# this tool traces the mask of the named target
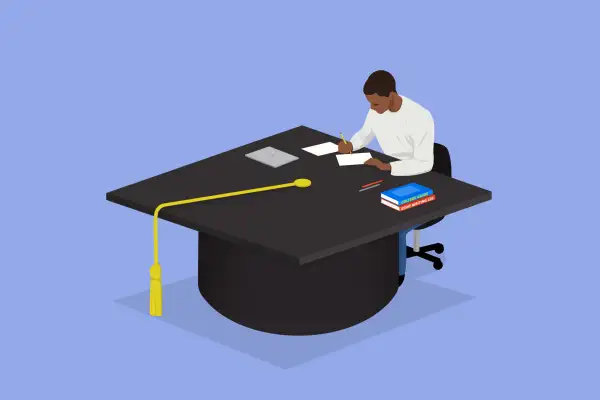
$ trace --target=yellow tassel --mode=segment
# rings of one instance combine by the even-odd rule
[[[150,269],[150,277],[151,281],[150,284],[150,315],[155,316],[162,316],[162,295],[161,272],[161,268],[159,263],[154,263]]]
[[[158,214],[163,208],[217,199],[279,189],[291,187],[307,188],[311,185],[311,181],[303,178],[290,183],[239,191],[197,198],[170,202],[161,204],[155,209],[154,216],[154,263],[150,269],[150,297],[149,301],[150,309],[150,315],[155,316],[162,316],[162,295],[161,272],[161,267],[158,261]]]

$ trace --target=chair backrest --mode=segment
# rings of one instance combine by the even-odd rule
[[[434,164],[432,169],[433,171],[447,176],[452,177],[451,157],[448,149],[443,145],[435,142],[434,147]]]
[[[450,156],[449,151],[444,145],[438,143],[434,143],[434,163],[432,171],[442,174],[449,177],[452,177],[451,164],[451,160]],[[442,216],[419,226],[414,229],[420,230],[425,229],[431,226],[436,224],[445,218]]]

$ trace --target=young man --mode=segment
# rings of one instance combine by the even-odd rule
[[[363,91],[371,106],[362,129],[355,134],[348,143],[338,142],[338,152],[347,153],[358,150],[366,146],[376,137],[384,153],[400,160],[386,163],[374,158],[369,159],[365,164],[373,166],[397,176],[408,176],[421,174],[431,171],[433,166],[434,132],[434,121],[429,111],[420,105],[404,96],[400,96],[396,91],[396,83],[394,77],[387,71],[380,70],[371,74],[364,85]]]

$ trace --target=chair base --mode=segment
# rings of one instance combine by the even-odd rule
[[[443,264],[442,260],[438,257],[428,254],[428,252],[433,251],[438,254],[443,253],[444,249],[443,244],[439,243],[427,245],[419,248],[419,251],[415,251],[411,246],[407,246],[407,251],[406,258],[417,257],[424,259],[433,263],[433,267],[437,270],[441,270],[443,268]]]

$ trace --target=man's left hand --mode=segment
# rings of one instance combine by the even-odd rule
[[[364,163],[367,165],[374,166],[383,171],[389,171],[391,170],[391,166],[389,163],[385,163],[375,158],[371,158]]]

